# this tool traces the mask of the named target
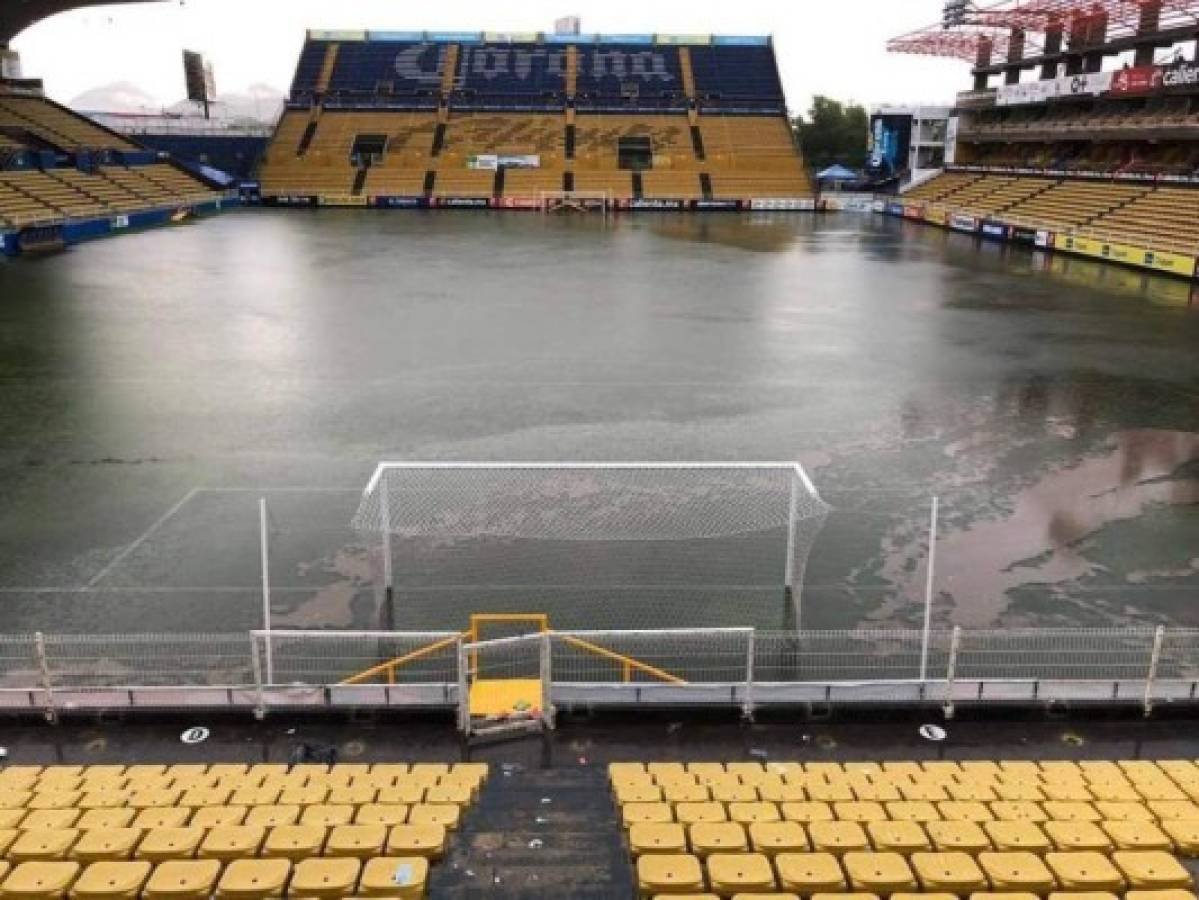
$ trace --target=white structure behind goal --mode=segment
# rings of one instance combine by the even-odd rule
[[[804,566],[828,509],[799,463],[447,463],[387,462],[379,464],[364,492],[353,523],[357,530],[379,535],[379,573],[397,628],[461,628],[471,613],[547,613],[559,628],[771,626],[797,626]]]

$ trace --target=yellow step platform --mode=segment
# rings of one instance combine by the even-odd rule
[[[542,682],[538,679],[478,679],[471,685],[469,701],[471,717],[502,717],[517,714],[529,714],[536,710],[540,710],[542,699]]]

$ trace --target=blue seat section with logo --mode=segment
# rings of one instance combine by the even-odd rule
[[[461,47],[456,88],[463,101],[485,103],[501,98],[518,99],[524,105],[540,103],[561,106],[565,98],[565,75],[567,64],[567,50],[565,46],[527,43],[465,45]]]
[[[329,93],[346,97],[357,96],[368,97],[376,95],[400,97],[434,96],[439,90],[442,82],[441,70],[449,47],[447,43],[425,42],[365,41],[341,43],[329,87]]]
[[[579,47],[576,93],[581,105],[588,102],[625,99],[634,100],[637,106],[657,106],[681,100],[685,107],[685,93],[678,47],[637,44],[604,44]]]
[[[784,100],[772,46],[715,45],[690,47],[691,63],[698,96],[703,106],[730,112],[740,111],[772,113],[783,111]]]
[[[304,45],[297,66],[292,86],[292,99],[299,100],[308,97],[315,93],[328,45],[325,41],[308,40]]]

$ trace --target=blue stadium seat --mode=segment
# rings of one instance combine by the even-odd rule
[[[781,112],[783,107],[783,92],[777,70],[773,48],[769,46],[694,46],[689,49],[697,92],[702,105],[723,112],[737,112],[768,113]]]

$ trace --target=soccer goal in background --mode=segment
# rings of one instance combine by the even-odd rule
[[[598,212],[607,215],[613,207],[611,192],[601,191],[541,191],[539,195],[539,209],[544,213]]]
[[[805,563],[828,510],[803,468],[796,462],[732,463],[517,463],[385,462],[378,465],[363,494],[352,525],[370,535],[377,550],[376,585],[386,596],[394,627],[404,629],[462,628],[473,614],[546,614],[554,628],[798,627]]]

